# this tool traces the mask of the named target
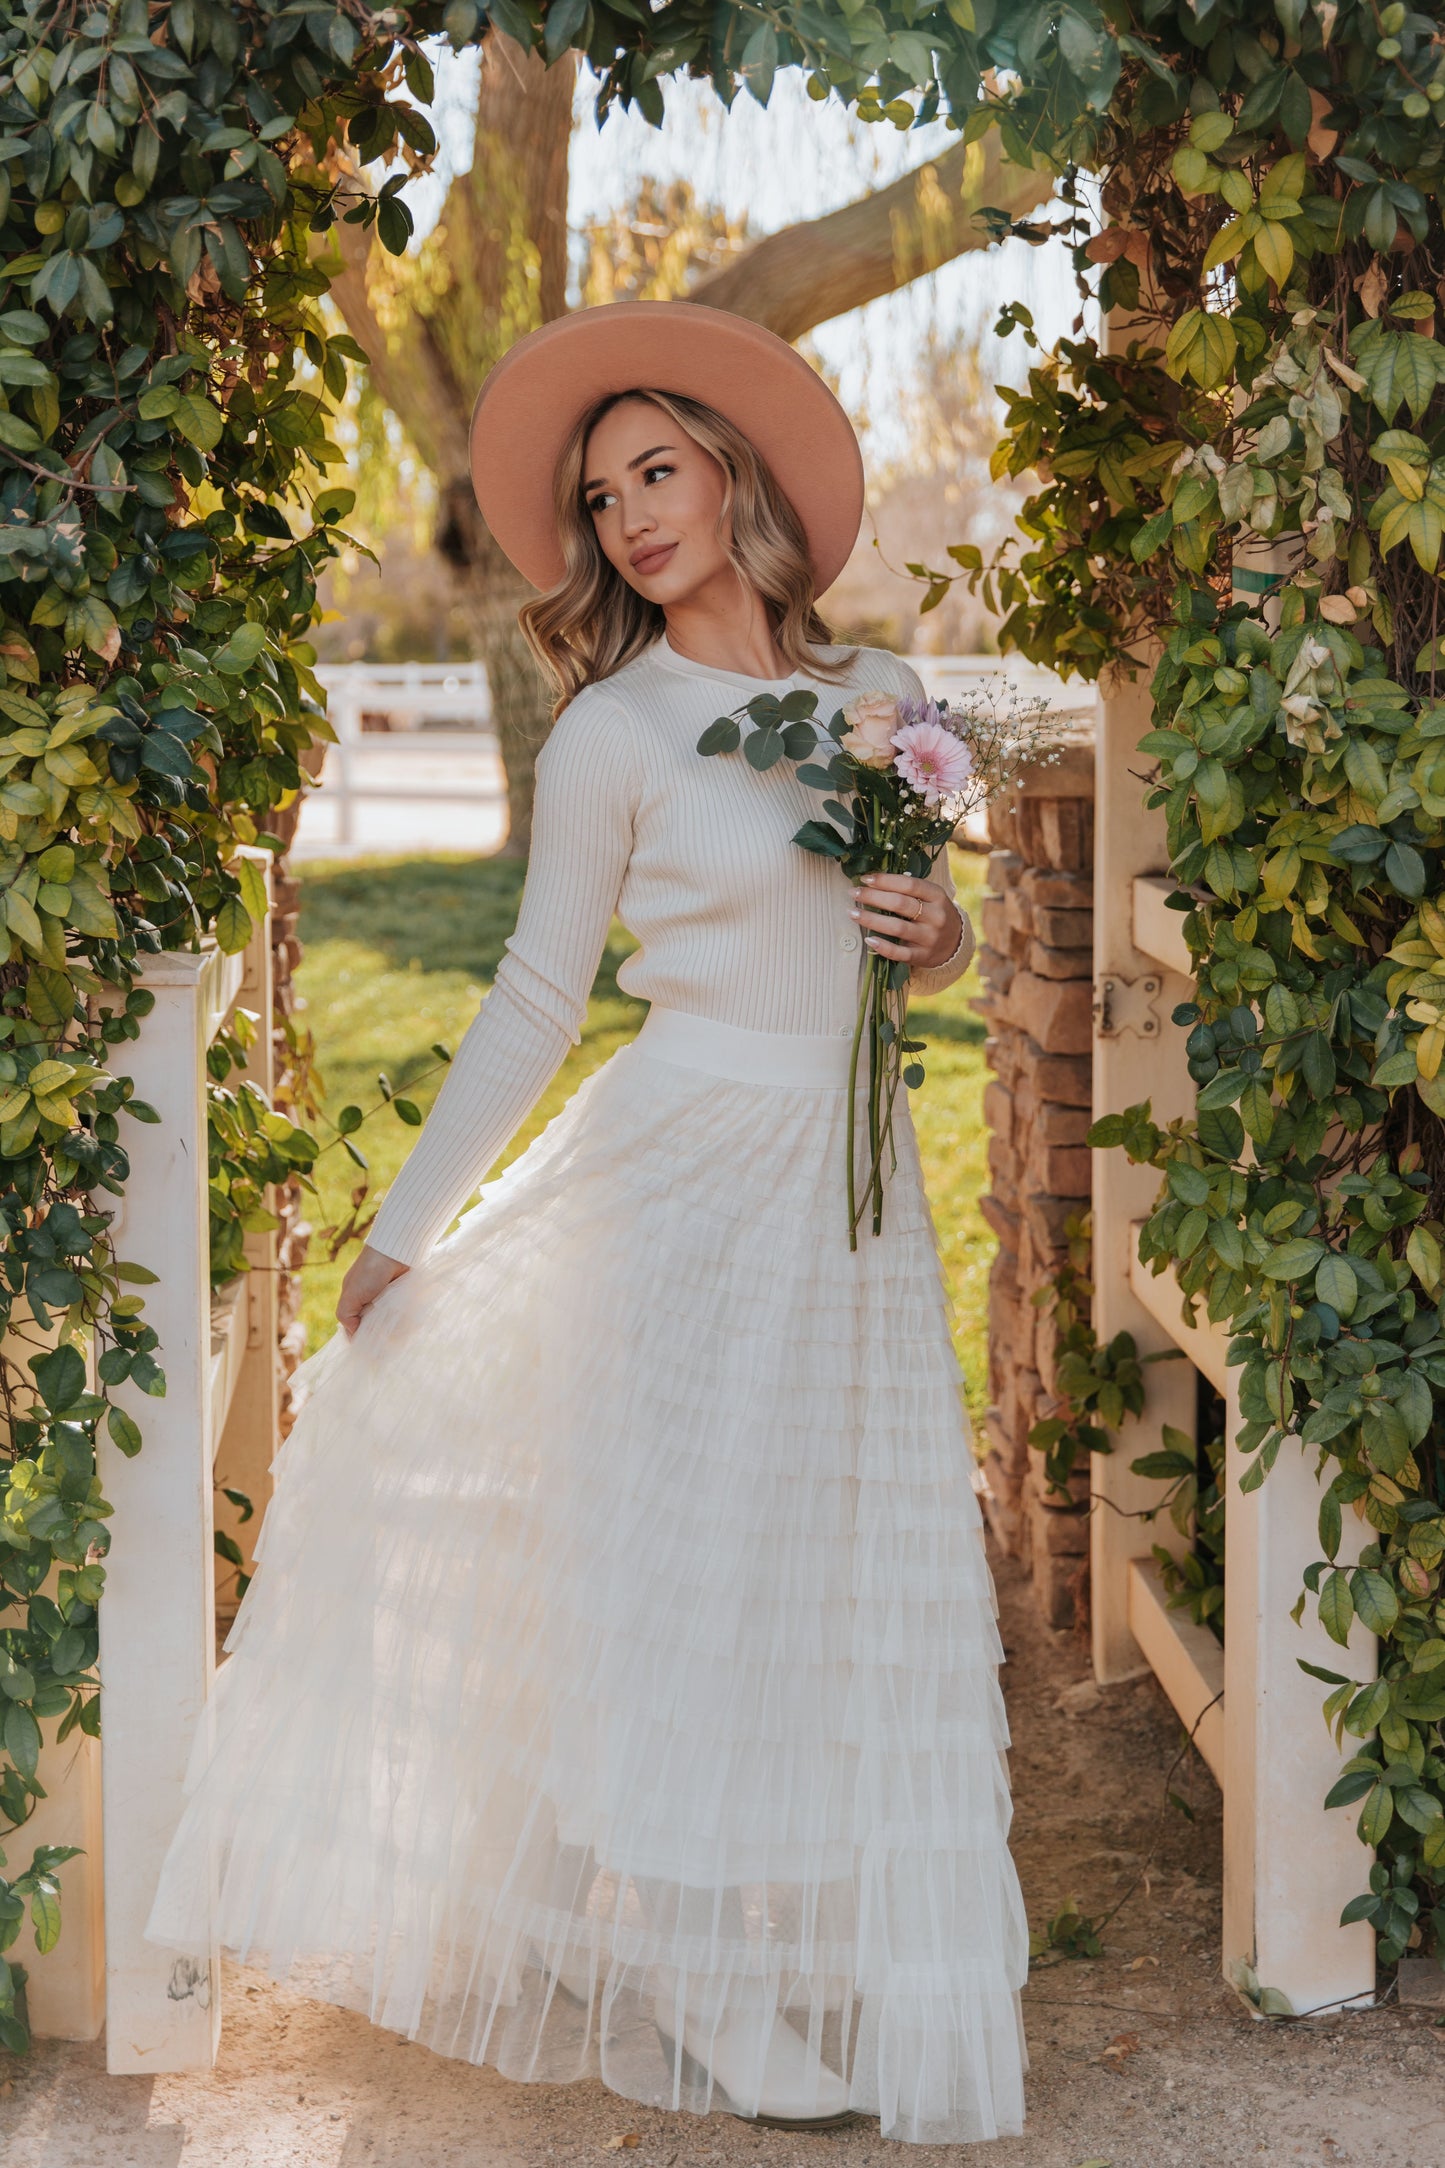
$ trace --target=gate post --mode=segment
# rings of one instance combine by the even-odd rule
[[[206,1055],[214,1036],[243,996],[258,1008],[259,1027],[248,1070],[265,1087],[272,1079],[269,866],[266,909],[242,954],[223,955],[210,940],[197,952],[167,952],[148,958],[142,979],[156,1002],[129,1054],[136,1094],[156,1109],[158,1123],[129,1125],[130,1176],[113,1226],[119,1256],[154,1271],[145,1313],[159,1337],[166,1396],[155,1400],[127,1383],[115,1392],[142,1429],[142,1449],[128,1460],[104,1432],[97,1458],[102,1485],[114,1508],[100,1619],[107,2063],[112,2074],[207,2068],[215,2060],[220,2024],[218,1950],[194,1959],[143,1939],[161,1863],[183,1806],[184,1780],[198,1727],[206,1725],[216,1662],[214,1513],[215,1449],[230,1416],[240,1467],[263,1503],[276,1444],[275,1237],[257,1237],[249,1250],[259,1287],[252,1311],[246,1281],[230,1299],[212,1303],[210,1273]]]
[[[1250,1493],[1238,1488],[1251,1460],[1234,1443],[1242,1424],[1234,1371],[1227,1396],[1224,1858],[1223,1970],[1237,1984],[1240,1963],[1251,1967],[1262,1987],[1281,1990],[1299,2016],[1316,2007],[1375,2001],[1375,1931],[1366,1921],[1339,1926],[1342,1907],[1365,1888],[1373,1854],[1358,1839],[1355,1809],[1323,1810],[1322,1801],[1340,1771],[1342,1756],[1320,1714],[1326,1687],[1299,1668],[1299,1658],[1367,1682],[1377,1671],[1377,1640],[1355,1620],[1345,1649],[1329,1639],[1308,1596],[1297,1627],[1289,1613],[1307,1566],[1320,1555],[1317,1527],[1320,1489],[1315,1473],[1317,1450],[1287,1438],[1262,1485]],[[1348,1511],[1337,1563],[1348,1569],[1374,1532]]]
[[[211,1347],[205,1053],[223,1010],[228,959],[210,945],[199,953],[168,952],[148,958],[143,979],[156,1001],[128,1055],[137,1095],[157,1109],[158,1124],[126,1123],[131,1175],[114,1226],[118,1255],[158,1275],[146,1292],[145,1315],[159,1335],[166,1396],[154,1399],[126,1383],[115,1391],[144,1434],[140,1453],[127,1459],[102,1432],[100,1481],[114,1508],[100,1623],[108,2070],[113,2073],[165,2072],[211,2065],[219,2039],[218,1957],[192,1961],[142,1939],[161,1861],[180,1810],[183,1780],[196,1725],[203,1722],[214,1674],[214,1575],[210,1398]]]

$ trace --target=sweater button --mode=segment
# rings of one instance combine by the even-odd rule
[[[838,1028],[836,1035],[843,1039],[851,1038],[853,1027],[849,1025],[843,1025]]]
[[[845,933],[840,940],[840,947],[846,951],[856,951],[859,945],[858,935],[851,933]]]

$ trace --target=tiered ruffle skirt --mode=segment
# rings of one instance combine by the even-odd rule
[[[906,1108],[880,1236],[848,1249],[842,1185],[846,1088],[750,1080],[687,1064],[685,1039],[646,1031],[601,1067],[423,1263],[387,1289],[350,1343],[339,1334],[302,1368],[308,1399],[279,1455],[254,1578],[230,1637],[146,1930],[154,1941],[199,1953],[214,1938],[245,1963],[451,2055],[530,2081],[593,2077],[638,2102],[702,2112],[720,2105],[707,2064],[672,2056],[652,2020],[655,1994],[698,2013],[704,2032],[759,2009],[785,2014],[897,2140],[971,2142],[1021,2130],[1027,1928],[1011,1856],[999,1634],[940,1261]]]

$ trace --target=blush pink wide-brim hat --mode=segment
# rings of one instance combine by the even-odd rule
[[[554,512],[554,475],[561,450],[579,417],[609,394],[649,389],[686,396],[710,406],[738,427],[760,452],[804,527],[817,590],[823,592],[843,569],[861,526],[864,484],[860,449],[848,415],[818,375],[783,339],[747,319],[692,302],[613,302],[573,313],[522,338],[488,373],[474,407],[470,435],[471,472],[479,507],[497,544],[530,584],[545,591],[561,581],[565,568]]]

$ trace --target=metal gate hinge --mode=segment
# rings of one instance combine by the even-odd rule
[[[1161,1025],[1153,1004],[1161,992],[1162,980],[1156,973],[1131,980],[1118,975],[1104,974],[1096,980],[1092,1009],[1096,1034],[1100,1038],[1115,1038],[1128,1031],[1146,1037],[1158,1037]]]

